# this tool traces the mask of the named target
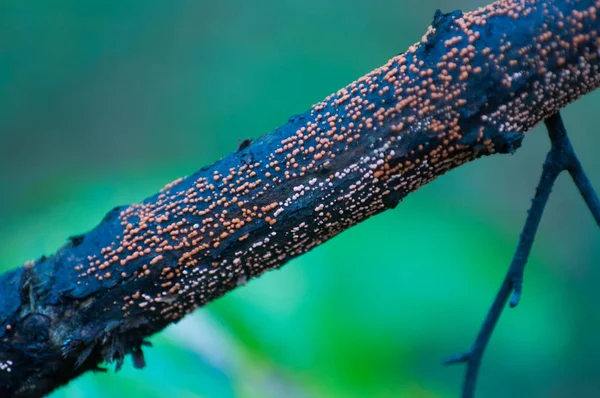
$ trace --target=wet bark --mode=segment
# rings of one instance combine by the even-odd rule
[[[144,365],[142,350],[147,338],[190,312],[268,270],[276,268],[373,215],[394,207],[409,193],[455,167],[485,155],[512,152],[519,147],[525,131],[599,85],[599,0],[533,0],[529,1],[500,1],[472,13],[436,13],[432,24],[420,43],[301,114],[290,118],[287,124],[253,142],[245,141],[236,152],[186,178],[176,181],[142,203],[112,209],[92,232],[73,237],[54,254],[0,275],[0,397],[39,397],[106,362],[114,362],[117,369],[129,353],[138,368]]]

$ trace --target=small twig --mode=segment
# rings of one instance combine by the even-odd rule
[[[479,369],[484,352],[501,314],[509,298],[511,307],[517,306],[521,297],[524,269],[545,207],[556,179],[563,170],[568,170],[580,192],[591,211],[598,225],[600,226],[600,201],[582,167],[568,138],[559,112],[545,120],[552,146],[544,163],[542,174],[520,238],[519,243],[511,264],[493,303],[473,345],[469,351],[449,358],[445,364],[466,363],[467,367],[463,387],[462,398],[473,398]]]

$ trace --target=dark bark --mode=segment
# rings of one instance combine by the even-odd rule
[[[131,353],[137,366],[142,367],[144,339],[190,312],[268,270],[276,268],[370,216],[395,207],[404,196],[452,168],[484,155],[512,152],[518,148],[525,133],[543,119],[600,85],[598,1],[591,0],[501,1],[472,13],[435,14],[433,24],[422,41],[376,70],[329,97],[304,114],[290,118],[287,124],[252,143],[244,141],[239,151],[172,184],[140,204],[112,209],[93,231],[73,238],[58,252],[0,276],[0,397],[39,397],[105,361],[121,366],[124,356]]]

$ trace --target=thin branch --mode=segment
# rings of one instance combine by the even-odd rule
[[[524,269],[534,241],[536,233],[553,186],[561,171],[568,170],[597,221],[598,221],[598,198],[585,174],[572,146],[568,138],[560,113],[558,112],[545,120],[552,146],[544,164],[542,174],[536,190],[513,260],[473,345],[469,351],[446,360],[446,364],[466,363],[467,367],[463,387],[462,398],[474,398],[477,378],[483,355],[502,312],[510,296],[510,308],[518,305],[522,292]]]
[[[599,198],[587,176],[581,164],[574,151],[571,148],[572,158],[567,168],[571,176],[581,195],[585,201],[592,214],[598,226],[600,227],[600,202]],[[562,121],[558,115],[558,120],[553,124],[554,128],[561,130],[566,135],[565,129]]]

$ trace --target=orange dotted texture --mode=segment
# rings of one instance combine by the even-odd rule
[[[433,23],[421,41],[402,54],[313,106],[308,112],[291,118],[287,124],[243,149],[194,174],[167,185],[158,195],[126,208],[114,209],[95,230],[35,266],[41,270],[50,269],[59,277],[49,280],[52,300],[76,299],[86,303],[79,315],[80,324],[105,326],[108,320],[129,319],[147,335],[263,272],[280,266],[374,214],[393,207],[409,193],[451,169],[483,155],[516,150],[524,133],[543,119],[600,85],[598,0],[522,1],[506,0],[469,13],[436,14]]]

